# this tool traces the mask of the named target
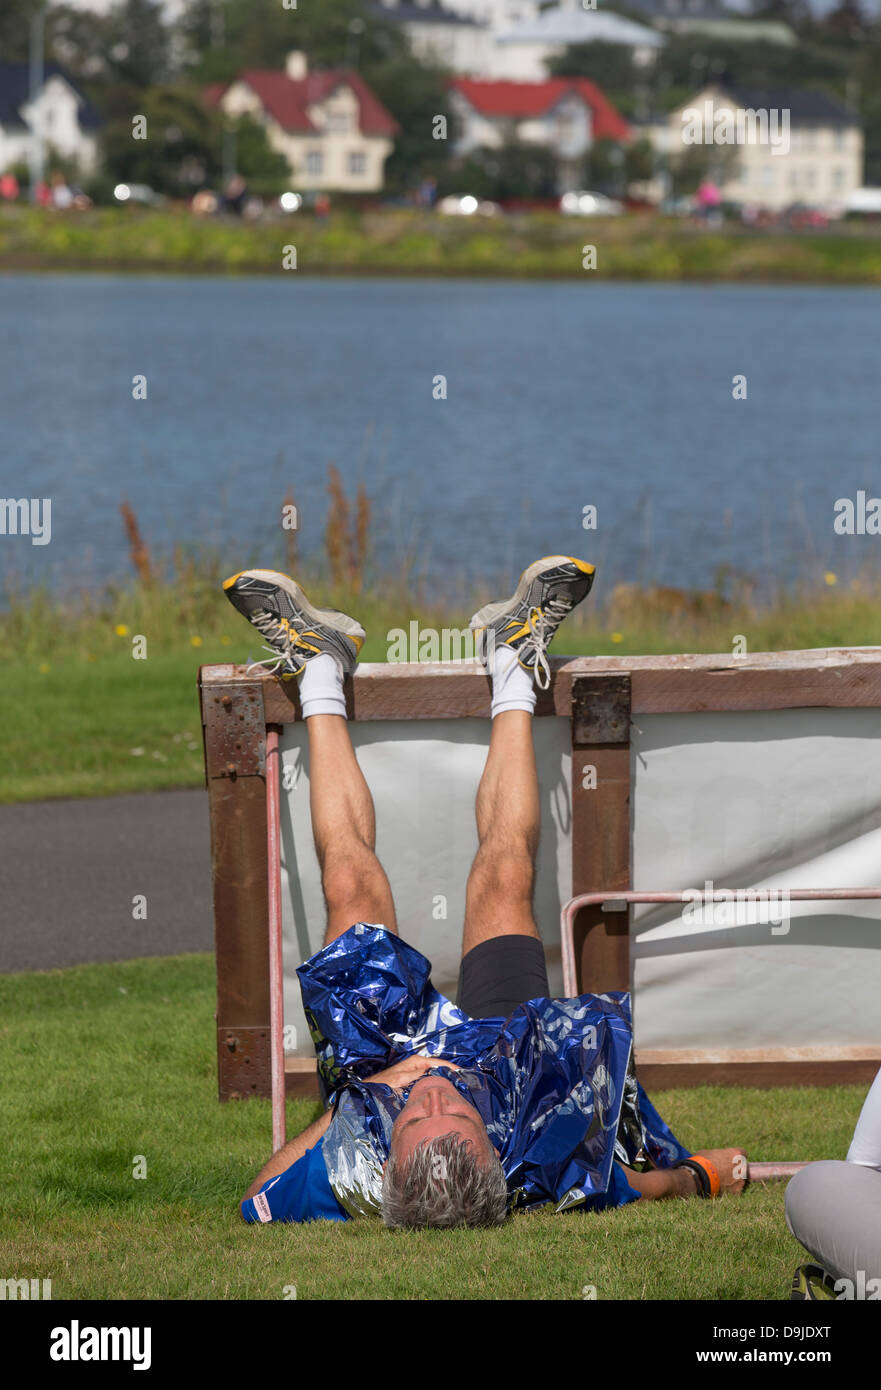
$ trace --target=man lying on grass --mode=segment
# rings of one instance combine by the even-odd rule
[[[300,701],[308,732],[312,823],[328,916],[325,946],[298,970],[323,1086],[332,1108],[268,1160],[240,1205],[246,1221],[338,1219],[379,1212],[388,1226],[495,1226],[513,1209],[554,1203],[557,1210],[619,1206],[634,1200],[740,1193],[748,1168],[741,1150],[724,1148],[690,1156],[658,1115],[634,1075],[629,997],[625,992],[551,1000],[541,939],[532,912],[534,866],[539,834],[539,792],[532,737],[535,686],[550,683],[546,649],[560,623],[592,587],[593,566],[554,555],[529,566],[510,601],[485,606],[470,621],[493,681],[490,749],[475,801],[479,846],[468,880],[457,1007],[431,987],[429,961],[397,936],[395,910],[387,877],[375,854],[374,806],[349,738],[342,680],[354,671],[365,631],[349,616],[313,607],[294,580],[271,571],[246,571],[225,582],[227,596],[270,642],[278,671],[301,675]]]

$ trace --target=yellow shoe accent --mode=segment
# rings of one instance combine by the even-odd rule
[[[231,577],[223,582],[222,588],[225,591],[233,586],[233,585],[241,575],[245,573],[243,570],[235,574]]]
[[[588,575],[595,573],[595,566],[587,562],[583,562],[575,557],[569,556],[564,557],[552,556],[544,556],[535,564],[543,564],[552,562],[561,558],[565,558],[582,572]]]

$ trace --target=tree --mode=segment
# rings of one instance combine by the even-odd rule
[[[859,0],[839,0],[838,4],[824,16],[819,26],[824,34],[840,38],[861,41],[869,24]]]
[[[542,200],[555,198],[558,190],[558,177],[556,160],[550,150],[544,146],[510,140],[497,149],[481,147],[464,158],[449,165],[439,181],[438,194],[455,192],[471,194],[479,198],[503,201],[517,199]]]
[[[438,179],[449,163],[452,121],[444,78],[439,70],[418,64],[408,56],[394,55],[372,67],[365,77],[375,95],[397,120],[400,129],[394,140],[394,149],[385,166],[385,184],[391,192],[403,191],[414,186],[428,175]],[[438,115],[446,117],[447,140],[434,139],[435,119]]]
[[[647,182],[651,179],[655,170],[655,156],[650,140],[643,138],[624,148],[624,170],[627,183]]]
[[[37,0],[2,0],[0,7],[0,60],[7,62],[28,62],[31,18],[38,6]]]
[[[398,27],[367,10],[360,0],[322,0],[318,3],[300,3],[296,9],[286,9],[279,0],[192,0],[178,26],[188,45],[195,78],[201,82],[230,80],[244,67],[282,68],[286,53],[297,48],[307,53],[311,65],[317,68],[357,67],[369,82],[369,70],[393,54],[406,55],[407,43]]]
[[[643,73],[633,62],[631,49],[625,46],[599,42],[569,46],[561,55],[551,59],[548,66],[551,76],[564,76],[585,77],[595,82],[625,115],[632,111],[634,90]]]
[[[221,119],[217,112],[207,110],[198,93],[188,89],[160,87],[137,93],[137,104],[108,122],[104,131],[103,146],[106,171],[114,182],[142,183],[171,196],[188,196],[205,183],[217,185],[221,179],[223,137]],[[145,116],[147,139],[133,139],[132,115],[136,113]]]

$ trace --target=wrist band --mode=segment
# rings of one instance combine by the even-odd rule
[[[700,1188],[699,1196],[709,1199],[719,1196],[721,1192],[721,1183],[718,1171],[713,1163],[707,1158],[697,1155],[680,1160],[674,1167],[686,1167],[693,1171],[698,1177]]]

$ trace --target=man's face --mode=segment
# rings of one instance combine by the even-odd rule
[[[487,1161],[494,1152],[484,1123],[476,1108],[461,1094],[451,1082],[438,1075],[428,1075],[415,1082],[411,1088],[407,1102],[395,1121],[392,1132],[392,1145],[397,1162],[407,1161],[419,1144],[450,1134],[454,1134],[471,1143],[473,1151]]]

